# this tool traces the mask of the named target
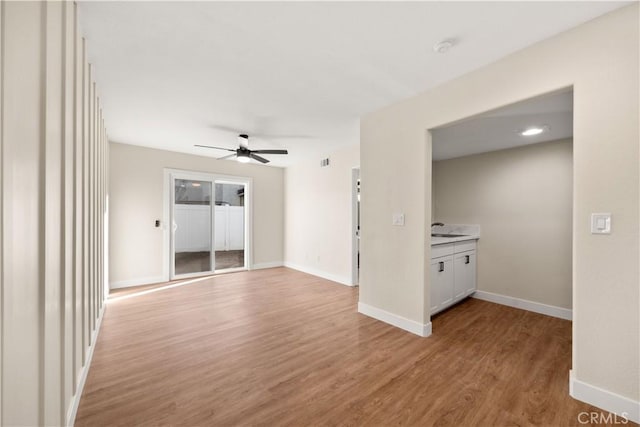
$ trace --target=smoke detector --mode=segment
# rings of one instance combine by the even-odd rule
[[[446,39],[434,44],[433,49],[434,52],[442,54],[447,52],[454,46],[455,42],[455,40],[451,39]]]

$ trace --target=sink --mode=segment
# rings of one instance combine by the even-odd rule
[[[434,237],[443,237],[448,238],[459,237],[463,237],[468,235],[460,234],[448,234],[436,233],[432,233],[431,236]]]

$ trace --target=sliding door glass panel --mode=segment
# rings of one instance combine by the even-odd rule
[[[211,231],[212,217],[212,182],[187,179],[174,179],[174,207],[174,276],[212,271],[212,235]]]
[[[240,268],[245,268],[245,201],[244,197],[245,191],[245,184],[231,183],[216,181],[215,188],[215,270],[222,270]]]

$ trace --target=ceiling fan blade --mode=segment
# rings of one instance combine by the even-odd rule
[[[249,155],[252,158],[262,163],[269,163],[269,160],[266,159],[251,152]]]
[[[288,154],[288,151],[284,149],[267,149],[265,150],[251,150],[252,153],[269,154]]]
[[[238,155],[234,153],[235,154],[232,154],[218,158],[215,159],[219,160],[223,160],[235,157]]]
[[[210,146],[204,145],[200,145],[196,144],[195,147],[210,148],[216,149],[229,151],[234,152],[237,150],[233,149],[232,149],[220,147]]]

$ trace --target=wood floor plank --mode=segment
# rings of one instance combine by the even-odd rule
[[[207,280],[136,296],[128,289],[126,297],[109,301],[76,420],[76,426],[143,426],[147,425],[214,426],[405,425],[409,426],[514,425],[560,426],[578,425],[579,412],[601,411],[568,397],[568,376],[571,360],[571,322],[471,299],[433,318],[434,335],[424,339],[357,313],[358,290],[285,268],[218,275]]]

